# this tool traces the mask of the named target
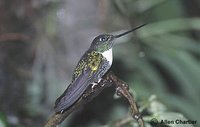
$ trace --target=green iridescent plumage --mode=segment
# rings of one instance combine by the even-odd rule
[[[61,112],[66,109],[73,105],[81,96],[90,84],[94,84],[100,81],[103,75],[108,71],[112,64],[112,52],[113,40],[133,31],[143,26],[143,25],[138,27],[124,33],[115,36],[107,34],[100,35],[94,39],[90,47],[86,52],[81,58],[78,63],[74,71],[74,73],[72,77],[72,81],[68,87],[60,97],[56,100],[54,110],[55,108],[55,112]]]
[[[96,71],[98,70],[96,69],[98,69],[101,62],[103,58],[103,55],[95,51],[88,51],[82,58],[79,62],[74,71],[73,77],[72,78],[72,82],[84,71],[82,70],[87,70],[85,69],[90,68],[90,70],[92,70],[90,75]]]
[[[106,72],[107,72],[111,65],[109,65],[109,63],[106,59],[102,54],[95,51],[89,50],[82,56],[82,57],[76,67],[73,75],[71,84],[68,87],[62,95],[56,100],[55,105],[55,111],[58,112],[63,110],[71,106],[83,93],[89,85],[93,83],[97,83]]]

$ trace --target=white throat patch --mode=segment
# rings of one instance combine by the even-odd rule
[[[112,65],[113,58],[112,49],[112,48],[102,53],[103,56],[108,60],[110,65]]]

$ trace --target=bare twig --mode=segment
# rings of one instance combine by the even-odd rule
[[[18,33],[4,33],[6,34],[1,34],[0,37],[0,42],[5,41],[17,41],[15,40],[25,41],[29,40],[30,37],[24,34]]]
[[[128,85],[123,81],[116,77],[118,76],[114,75],[114,73],[110,72],[111,74],[110,73],[110,78],[114,83],[116,86],[116,92],[121,95],[122,95],[129,101],[131,108],[132,113],[132,117],[138,122],[139,126],[140,127],[144,127],[144,123],[140,113],[139,112],[135,101],[133,97],[130,93],[128,89]]]
[[[55,127],[60,124],[63,120],[75,110],[81,106],[89,102],[90,101],[100,93],[103,89],[112,85],[115,85],[116,87],[116,91],[122,95],[126,98],[127,98],[131,106],[132,114],[133,118],[136,119],[140,127],[144,127],[144,124],[142,119],[140,115],[135,102],[133,98],[129,92],[128,89],[127,84],[121,80],[117,78],[118,77],[113,74],[115,73],[109,72],[103,77],[100,83],[93,88],[90,87],[88,88],[87,89],[78,101],[72,106],[64,111],[65,112],[55,114],[51,116],[47,122],[44,127]]]

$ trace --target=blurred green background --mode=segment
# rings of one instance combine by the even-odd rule
[[[0,127],[36,127],[43,126],[47,119],[53,112],[54,101],[65,89],[70,82],[74,67],[83,53],[87,50],[94,37],[102,33],[118,33],[122,30],[126,30],[144,23],[149,24],[134,33],[119,40],[119,44],[114,47],[114,61],[111,70],[115,72],[117,76],[127,82],[144,114],[146,125],[151,126],[149,122],[158,112],[171,112],[170,119],[179,119],[180,116],[175,113],[178,112],[188,119],[198,121],[194,126],[200,126],[200,56],[200,0],[101,0],[97,1],[93,0],[20,0],[16,1],[10,0],[1,0],[0,3]],[[128,111],[128,103],[123,99],[114,98],[114,88],[108,88],[92,101],[72,115],[60,126],[77,127],[90,127],[103,126],[108,127],[120,119],[124,119]],[[127,127],[136,125],[134,120],[127,123]],[[167,119],[168,116],[162,115]]]

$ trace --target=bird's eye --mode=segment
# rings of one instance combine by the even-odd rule
[[[102,37],[98,39],[100,40],[98,41],[102,42],[107,40],[107,38],[106,37]]]

